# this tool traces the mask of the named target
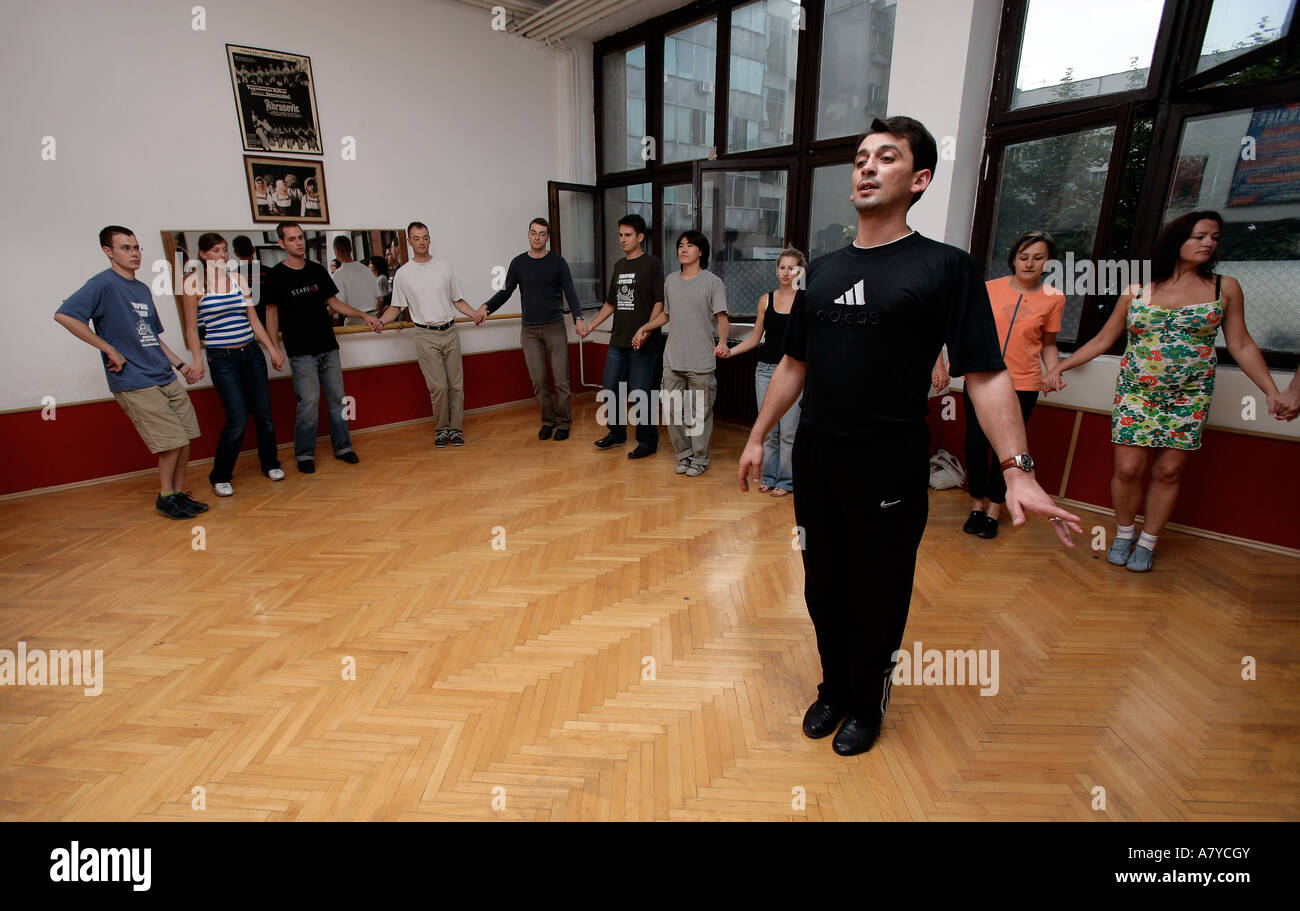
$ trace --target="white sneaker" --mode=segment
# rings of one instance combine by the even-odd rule
[[[227,497],[232,496],[234,492],[231,484],[227,482],[213,484],[216,495],[223,497]]]
[[[285,472],[280,468],[272,468],[267,473],[267,477],[273,481],[282,481],[285,477]]]

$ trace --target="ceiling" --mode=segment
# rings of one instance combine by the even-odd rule
[[[687,4],[691,0],[459,0],[464,3],[489,10],[497,6],[504,6],[510,15],[509,31],[547,43],[571,38],[593,42]]]

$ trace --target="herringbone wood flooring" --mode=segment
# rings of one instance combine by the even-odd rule
[[[1000,692],[980,697],[977,687],[895,686],[882,737],[871,753],[845,760],[800,733],[800,720],[820,677],[812,628],[803,607],[791,501],[737,492],[733,473],[744,430],[718,426],[712,470],[696,480],[675,475],[669,450],[641,463],[595,449],[594,403],[580,398],[572,440],[538,442],[532,405],[469,416],[465,448],[434,450],[428,423],[356,435],[360,466],[332,461],[324,441],[317,474],[266,482],[251,455],[240,460],[234,499],[211,497],[204,465],[191,470],[191,488],[213,508],[194,522],[171,522],[151,512],[152,476],[0,503],[0,648],[103,648],[106,667],[103,695],[87,698],[79,687],[0,688],[0,818],[92,820],[472,819],[1187,820],[1300,818],[1297,560],[1172,533],[1163,535],[1155,572],[1144,578],[1110,566],[1086,545],[1065,553],[1039,521],[986,542],[960,533],[967,502],[959,491],[934,492],[904,647],[999,649]],[[1243,655],[1258,661],[1258,680],[1241,680]],[[191,548],[193,526],[204,526],[207,550]],[[1105,788],[1106,810],[1093,809],[1095,787]],[[499,526],[506,549],[490,546]],[[191,806],[201,785],[206,809]],[[356,680],[342,679],[350,657]]]

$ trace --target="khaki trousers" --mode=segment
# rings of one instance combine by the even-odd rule
[[[454,325],[443,330],[414,329],[417,360],[429,392],[432,411],[438,430],[463,431],[464,387],[462,360],[458,331]]]

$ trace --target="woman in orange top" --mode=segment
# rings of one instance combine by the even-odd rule
[[[1059,290],[1043,284],[1042,275],[1047,263],[1058,255],[1055,240],[1047,232],[1033,231],[1022,235],[1012,246],[1007,261],[1012,274],[986,283],[1003,351],[1003,357],[1017,393],[1024,419],[1027,423],[1041,390],[1057,391],[1066,385],[1057,372],[1050,387],[1043,386],[1044,367],[1050,372],[1060,360],[1056,343],[1066,298]],[[972,501],[972,510],[962,530],[989,540],[997,536],[999,512],[1005,500],[1006,486],[997,456],[982,429],[969,396],[964,396],[965,416],[965,448],[968,491]],[[935,370],[936,392],[948,384],[947,371],[941,354]]]

